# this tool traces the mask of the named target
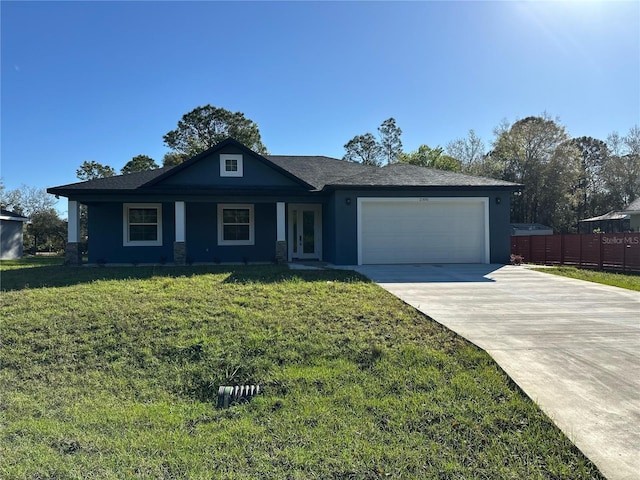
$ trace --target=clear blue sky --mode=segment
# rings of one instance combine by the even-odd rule
[[[404,149],[410,151],[422,144],[443,146],[474,128],[489,147],[493,129],[503,118],[509,121],[546,112],[558,118],[572,136],[589,135],[603,140],[612,130],[623,134],[640,121],[640,2],[259,2],[1,2],[1,179],[8,190],[24,185],[44,187],[76,182],[75,169],[86,159],[120,168],[135,155],[146,154],[160,162],[167,150],[161,137],[175,126],[183,114],[205,103],[243,113],[258,124],[265,144],[272,154],[311,154],[343,157],[343,145],[356,134],[375,131],[382,121],[393,115],[403,132]]]

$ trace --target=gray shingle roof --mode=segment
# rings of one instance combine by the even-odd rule
[[[337,186],[350,186],[417,187],[519,187],[515,183],[483,177],[479,177],[407,164],[397,163],[380,168],[374,167],[366,172],[353,176],[343,178],[331,184]]]
[[[519,185],[515,183],[404,164],[393,164],[380,168],[323,156],[287,156],[269,155],[261,157],[264,162],[273,164],[273,168],[282,170],[285,175],[290,175],[301,182],[305,188],[310,187],[317,191],[334,187],[353,187],[357,188],[376,187],[481,187],[518,189]],[[176,167],[168,167],[76,183],[50,188],[46,191],[53,194],[67,195],[77,193],[90,193],[120,191],[152,191],[162,185],[162,180],[204,158],[223,146],[232,145],[253,153],[233,139],[229,139]]]
[[[48,193],[56,193],[56,191],[68,190],[87,191],[118,190],[134,190],[138,188],[173,168],[174,167],[165,167],[152,170],[96,179],[54,187],[48,189]]]
[[[265,158],[309,184],[314,186],[318,190],[339,180],[344,177],[351,176],[363,175],[373,170],[378,170],[378,167],[369,166],[324,156],[279,156],[267,155]]]
[[[640,197],[639,197],[628,205],[624,210],[626,212],[639,212],[640,210]]]

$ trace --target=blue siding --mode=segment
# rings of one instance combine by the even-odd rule
[[[88,259],[89,263],[160,263],[173,261],[173,243],[175,239],[174,228],[174,203],[162,203],[162,230],[163,242],[162,246],[123,246],[123,203],[101,203],[88,205]]]
[[[256,186],[273,187],[300,187],[300,184],[294,181],[285,175],[277,171],[271,166],[266,164],[257,157],[244,153],[237,149],[229,147],[221,151],[217,151],[209,156],[201,159],[189,167],[162,181],[158,186],[163,185],[213,186],[236,187]],[[243,177],[220,177],[220,154],[243,154]]]
[[[510,237],[511,233],[510,222],[510,206],[511,192],[494,192],[488,194],[489,198],[490,243],[490,257],[492,263],[510,263]],[[500,204],[496,204],[496,198],[500,198]]]
[[[322,230],[323,236],[323,260],[331,263],[338,264],[335,260],[336,256],[336,236],[337,238],[336,230],[335,197],[333,194],[323,206]]]
[[[186,244],[188,261],[197,262],[269,262],[274,260],[275,254],[276,224],[276,203],[254,203],[255,244],[248,246],[217,246],[217,203],[186,203]],[[175,216],[174,203],[162,203],[162,214],[163,246],[123,246],[123,203],[102,203],[90,205],[88,211],[89,225],[89,246],[88,259],[89,263],[152,263],[173,262],[173,244],[175,240]]]
[[[186,207],[186,223],[187,257],[191,260],[197,262],[269,262],[274,260],[275,256],[276,230],[276,203],[260,203],[254,204],[254,245],[240,246],[218,246],[217,229],[217,203],[188,203]]]

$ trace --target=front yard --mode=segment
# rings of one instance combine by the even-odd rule
[[[417,478],[460,479],[603,478],[596,469],[486,354],[355,273],[342,271],[293,271],[275,266],[72,268],[30,262],[3,262],[1,272],[0,369],[0,478],[243,478],[322,479]],[[260,384],[265,392],[248,403],[221,410],[215,409],[218,385]]]

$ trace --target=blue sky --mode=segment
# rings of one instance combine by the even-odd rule
[[[505,118],[509,121],[546,112],[559,119],[572,136],[589,135],[603,140],[613,130],[623,134],[640,121],[640,2],[149,2],[1,2],[1,179],[8,190],[24,185],[44,187],[76,182],[75,169],[86,159],[120,168],[135,155],[147,154],[159,162],[168,150],[161,139],[185,113],[205,103],[243,113],[259,125],[263,141],[272,154],[343,156],[345,143],[356,134],[375,131],[382,121],[393,116],[402,129],[404,149],[410,151],[422,144],[442,146],[474,129],[489,146],[493,128]]]

